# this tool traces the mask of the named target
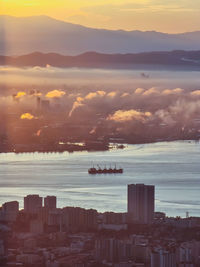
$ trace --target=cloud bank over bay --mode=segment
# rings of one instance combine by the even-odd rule
[[[146,89],[152,87],[157,87],[163,89],[169,88],[172,89],[180,87],[186,90],[195,90],[199,89],[200,80],[199,71],[172,71],[164,70],[166,71],[144,70],[145,69],[137,70],[116,70],[77,68],[72,68],[64,69],[47,66],[44,68],[38,66],[29,68],[18,68],[14,67],[0,66],[0,89],[4,88],[29,87],[39,86],[43,90],[50,87],[54,90],[58,86],[63,89],[68,89],[81,88],[94,90],[109,89],[118,89],[120,90],[137,88],[142,87]]]

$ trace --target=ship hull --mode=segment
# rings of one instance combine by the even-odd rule
[[[123,169],[110,169],[106,170],[91,168],[93,169],[89,169],[88,172],[90,175],[105,174],[123,174]]]

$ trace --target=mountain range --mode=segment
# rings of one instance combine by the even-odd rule
[[[149,68],[153,67],[154,69],[167,68],[181,69],[194,70],[200,70],[200,51],[174,51],[170,52],[150,52],[134,54],[102,54],[94,52],[89,52],[75,56],[66,56],[55,53],[49,53],[45,54],[40,52],[37,52],[25,55],[19,56],[0,56],[0,65],[4,65],[20,67],[31,67],[38,66],[45,67],[49,65],[54,67],[67,68],[71,67],[94,68],[130,69]]]
[[[93,51],[104,54],[135,53],[159,51],[186,50],[200,50],[200,31],[194,32],[175,34],[169,34],[151,31],[144,32],[140,31],[108,30],[90,28],[57,20],[46,16],[20,17],[0,16],[0,55],[22,55],[32,53],[36,51],[44,53],[57,53],[65,55],[78,55],[86,52]]]

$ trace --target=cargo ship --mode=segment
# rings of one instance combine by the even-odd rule
[[[115,165],[115,168],[106,168],[106,167],[102,169],[102,168],[97,165],[98,167],[99,168],[95,168],[94,165],[92,168],[88,169],[88,173],[92,175],[101,174],[121,174],[123,173],[123,169],[121,168],[117,168]]]

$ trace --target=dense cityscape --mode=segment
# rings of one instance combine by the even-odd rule
[[[125,267],[195,267],[200,266],[200,217],[189,217],[189,213],[186,214],[186,218],[175,217],[168,217],[162,212],[155,212],[155,186],[140,184],[129,184],[127,190],[127,212],[121,213],[108,212],[100,213],[95,209],[95,202],[93,209],[88,210],[80,207],[69,207],[57,208],[57,201],[56,196],[47,196],[44,199],[38,195],[29,195],[24,198],[24,208],[19,211],[19,202],[15,201],[4,203],[1,208],[0,213],[0,266],[9,266],[68,267],[95,267],[102,266]]]

